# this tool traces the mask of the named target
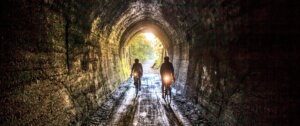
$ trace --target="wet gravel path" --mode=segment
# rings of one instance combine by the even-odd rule
[[[106,100],[106,102],[105,102],[101,105],[99,107],[94,114],[93,114],[88,118],[86,119],[82,125],[85,126],[107,126],[115,112],[114,112],[118,107],[119,106],[123,103],[119,102],[124,98],[127,91],[131,88],[129,84],[134,83],[129,80],[120,85],[119,88],[114,91]]]
[[[143,83],[141,92],[139,92],[138,101],[137,107],[138,107],[134,117],[133,124],[135,126],[144,126],[142,125],[151,126],[179,126],[181,125],[169,104],[165,104],[167,103],[161,98],[161,88],[160,79],[158,75],[156,74],[148,74],[143,77],[142,85]]]
[[[182,96],[173,96],[172,104],[167,104],[165,100],[162,98],[160,76],[157,71],[151,70],[149,64],[143,66],[147,68],[145,73],[143,77],[141,86],[142,90],[136,96],[133,80],[131,79],[121,85],[107,100],[107,101],[100,106],[95,113],[88,118],[83,125],[90,126],[180,126],[184,125],[188,126],[192,125],[199,126],[208,126],[209,124],[207,120],[203,118],[203,113],[200,108],[192,104],[189,100]]]
[[[181,95],[177,95],[173,97],[173,101],[174,101],[177,107],[180,114],[189,121],[190,125],[199,126],[211,126],[212,124],[212,122],[211,122],[205,118],[205,113],[201,107],[194,104],[193,104],[191,100]]]

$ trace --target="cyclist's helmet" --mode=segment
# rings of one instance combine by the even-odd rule
[[[139,61],[139,59],[135,59],[135,62],[138,63]]]
[[[165,61],[169,61],[169,57],[167,56],[165,56],[164,59]]]

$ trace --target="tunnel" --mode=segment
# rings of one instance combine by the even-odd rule
[[[0,125],[16,126],[27,125],[55,125],[59,126],[72,125],[182,125],[209,126],[250,126],[299,125],[299,100],[298,96],[299,88],[298,74],[299,68],[299,44],[300,27],[299,18],[300,14],[299,3],[295,1],[275,0],[70,0],[66,1],[54,0],[2,0],[0,6],[0,52],[0,87]],[[143,88],[139,97],[134,97],[129,94],[134,89],[130,74],[132,60],[128,58],[128,46],[132,38],[139,33],[151,32],[160,40],[166,52],[163,56],[169,56],[174,68],[176,80],[173,85],[172,103],[167,106],[162,99],[159,90],[149,90],[160,86],[159,71],[154,76],[145,74],[142,82]],[[134,114],[143,111],[141,103],[146,96],[157,98],[144,102],[152,106],[146,110],[153,114]],[[127,97],[131,102],[125,102]],[[113,121],[122,123],[108,123]]]

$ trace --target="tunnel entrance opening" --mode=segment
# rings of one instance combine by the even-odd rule
[[[129,59],[129,52],[128,48],[131,42],[130,41],[131,39],[140,34],[147,33],[151,33],[159,39],[162,45],[164,50],[161,55],[165,56],[170,56],[170,62],[172,62],[175,70],[175,75],[178,80],[174,83],[176,91],[176,94],[184,94],[185,90],[185,81],[186,83],[188,65],[189,49],[188,43],[186,43],[184,37],[186,36],[179,35],[177,31],[167,23],[163,21],[150,18],[144,18],[144,19],[136,21],[126,25],[126,27],[122,26],[118,27],[121,29],[117,33],[119,40],[119,54],[120,58],[121,72],[120,76],[125,80],[130,76],[130,68],[134,59],[135,58]],[[161,63],[157,62],[153,67],[156,68],[160,68]],[[147,34],[148,38],[151,38],[152,34]]]
[[[141,32],[136,35],[129,40],[128,44],[125,48],[125,52],[127,52],[129,63],[132,64],[133,64],[134,59],[139,59],[142,64],[145,64],[146,62],[149,64],[151,64],[151,67],[157,70],[162,62],[163,57],[165,56],[167,51],[166,50],[163,46],[159,38],[154,35],[153,33],[149,32]]]
[[[157,69],[159,68],[162,63],[162,58],[167,55],[168,57],[169,55],[172,60],[173,52],[173,46],[172,42],[173,42],[170,38],[168,32],[164,29],[158,24],[154,23],[154,21],[141,21],[136,23],[135,23],[127,27],[127,29],[121,33],[120,44],[120,56],[123,74],[125,78],[129,76],[130,74],[130,68],[135,58],[142,59],[140,60],[143,64],[144,63],[148,60],[152,61],[152,63],[150,67]],[[141,51],[137,53],[138,49],[139,50]]]

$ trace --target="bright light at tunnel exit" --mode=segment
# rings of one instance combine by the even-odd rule
[[[147,40],[151,41],[151,42],[155,40],[155,38],[156,38],[154,34],[152,33],[146,32],[148,33],[144,33],[144,35]]]

